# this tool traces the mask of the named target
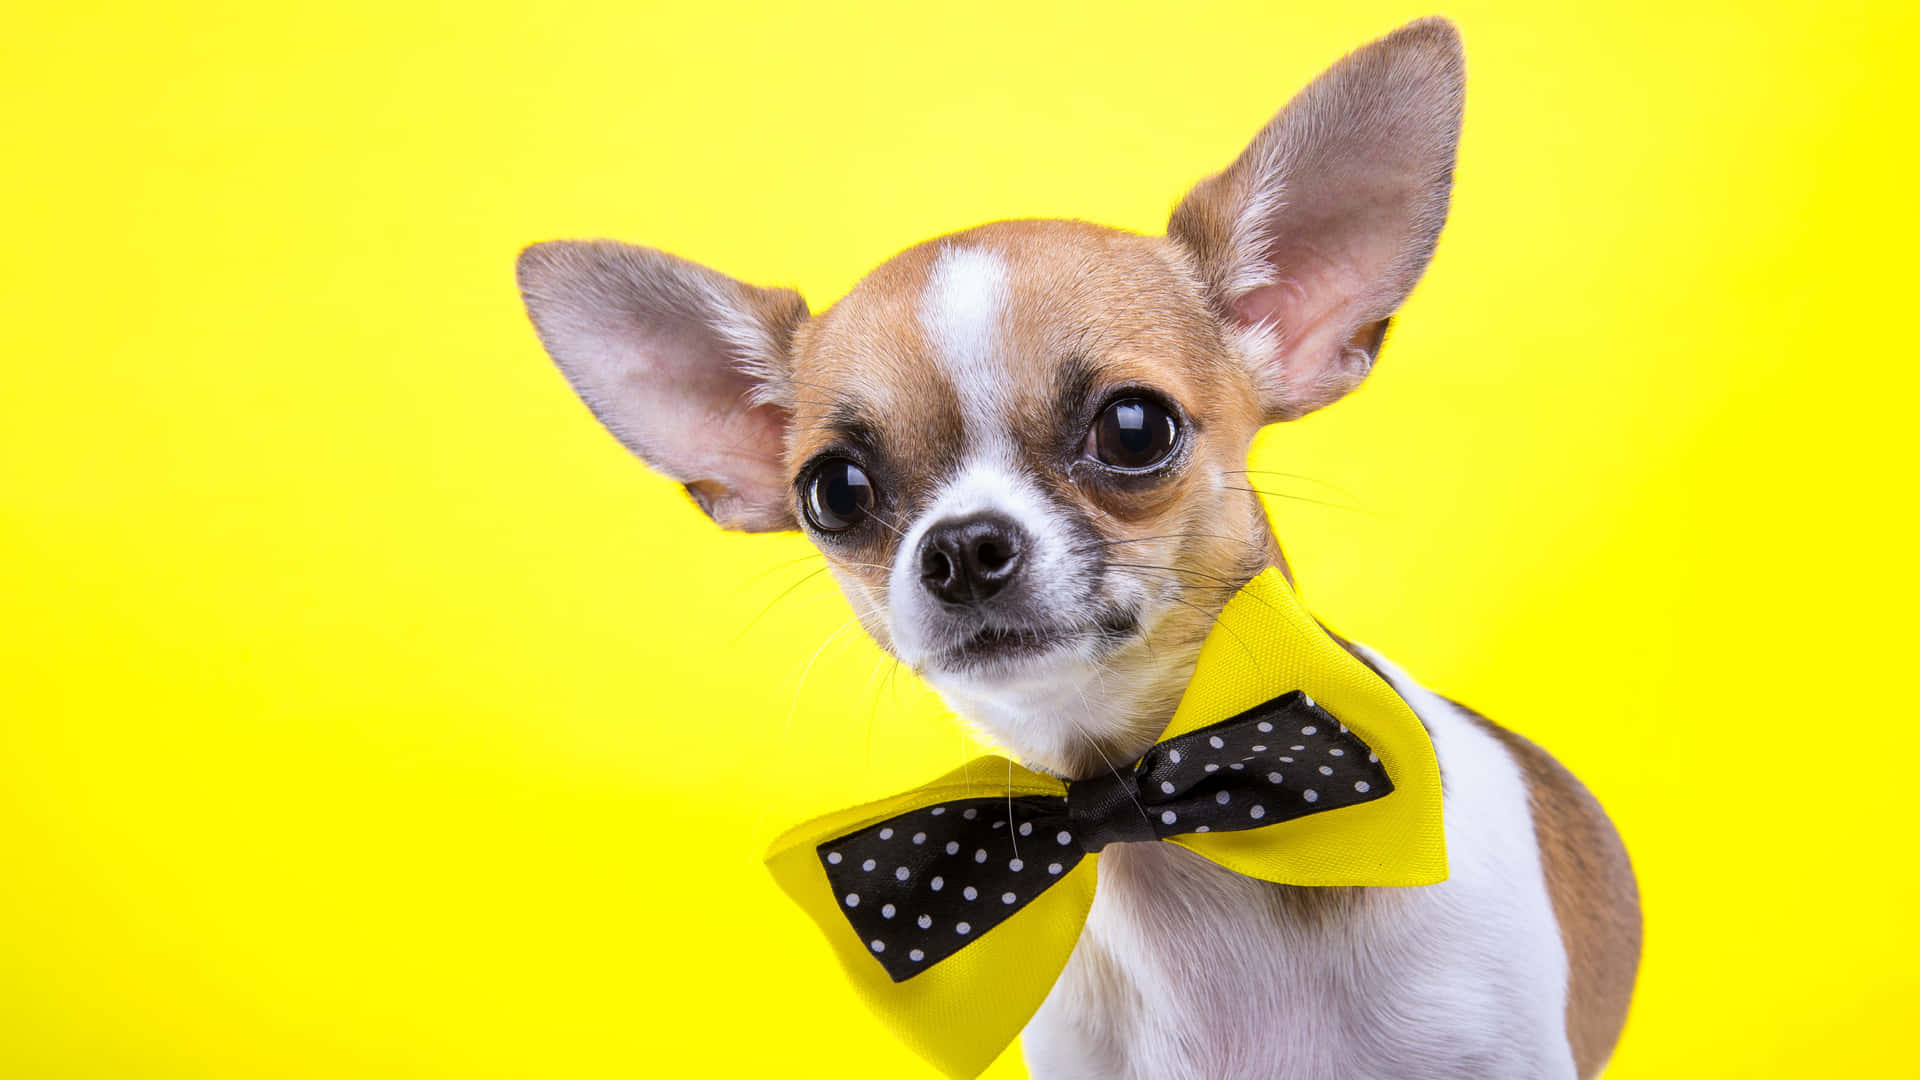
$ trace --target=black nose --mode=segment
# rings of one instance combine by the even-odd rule
[[[1015,522],[1002,514],[988,512],[943,521],[930,528],[920,544],[921,579],[928,590],[941,600],[958,606],[976,603],[997,594],[1019,571],[1026,536]]]

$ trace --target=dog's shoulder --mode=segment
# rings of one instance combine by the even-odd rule
[[[1642,927],[1638,886],[1623,841],[1596,798],[1579,779],[1536,743],[1499,725],[1472,708],[1448,699],[1459,712],[1502,744],[1524,775],[1545,877],[1567,952],[1569,968],[1568,1035],[1582,1076],[1593,1076],[1604,1065],[1624,1026],[1641,955]]]
[[[1337,638],[1342,645],[1405,695],[1440,746],[1443,785],[1477,782],[1458,773],[1486,755],[1447,754],[1445,744],[1469,733],[1491,741],[1522,778],[1541,871],[1567,956],[1566,1008],[1567,1035],[1580,1077],[1595,1077],[1604,1066],[1623,1029],[1639,965],[1642,927],[1638,887],[1623,841],[1601,805],[1583,783],[1543,748],[1465,705],[1425,689],[1376,652]],[[1442,733],[1454,728],[1452,740]]]

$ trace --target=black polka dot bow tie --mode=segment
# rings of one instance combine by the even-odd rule
[[[1217,724],[1157,744],[1130,770],[1067,784],[1067,795],[966,799],[904,813],[819,845],[818,855],[848,920],[893,981],[906,981],[945,959],[1037,898],[1088,855],[1116,842],[1158,841],[1175,835],[1254,829],[1383,797],[1393,786],[1369,747],[1303,693],[1295,690]]]
[[[1269,569],[1250,582],[1227,604],[1200,650],[1192,677],[1158,744],[1117,774],[1068,783],[995,755],[977,759],[930,782],[799,824],[772,841],[765,860],[776,882],[822,932],[858,997],[919,1054],[951,1077],[973,1077],[992,1063],[1040,1006],[1071,959],[1093,904],[1105,849],[1117,843],[1169,843],[1225,872],[1288,886],[1421,886],[1443,881],[1447,872],[1438,763],[1421,721],[1383,678],[1321,629],[1279,571]],[[1194,940],[1195,950],[1231,950],[1237,943]]]

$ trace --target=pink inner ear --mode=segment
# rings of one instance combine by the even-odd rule
[[[1276,334],[1278,347],[1274,356],[1259,358],[1266,362],[1276,364],[1290,381],[1316,377],[1312,369],[1336,360],[1328,353],[1333,342],[1319,340],[1350,297],[1337,293],[1336,273],[1320,273],[1305,281],[1295,277],[1285,277],[1274,283],[1254,288],[1231,302],[1232,316],[1243,326],[1268,328]]]
[[[1243,295],[1232,302],[1233,315],[1241,324],[1251,326],[1267,325],[1277,327],[1283,323],[1284,294],[1289,287],[1283,284],[1276,284],[1257,288]]]
[[[1368,371],[1383,328],[1379,320],[1353,329],[1351,312],[1363,284],[1336,268],[1326,267],[1303,277],[1288,276],[1272,284],[1256,287],[1231,302],[1231,315],[1242,326],[1267,328],[1273,332],[1273,353],[1254,358],[1278,376],[1279,417],[1295,417],[1328,404],[1360,383]]]

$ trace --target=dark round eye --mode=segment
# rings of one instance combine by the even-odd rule
[[[829,532],[841,532],[856,526],[871,513],[875,503],[875,490],[868,476],[860,466],[848,460],[836,458],[826,461],[815,467],[805,487],[804,505],[807,516],[818,529]]]
[[[1127,470],[1146,469],[1163,461],[1172,450],[1178,435],[1178,425],[1168,410],[1153,400],[1142,398],[1126,398],[1109,405],[1095,421],[1088,434],[1085,450],[1088,455],[1111,467]]]

